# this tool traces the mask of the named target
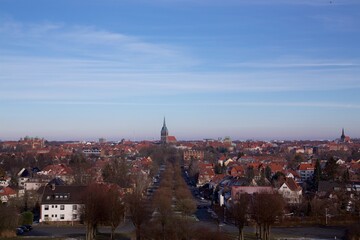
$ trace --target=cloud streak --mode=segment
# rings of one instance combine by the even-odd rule
[[[271,61],[251,61],[235,62],[221,68],[222,63],[218,62],[219,68],[215,69],[203,65],[205,61],[194,57],[191,52],[174,45],[158,44],[144,41],[136,37],[86,26],[67,26],[63,24],[44,23],[40,24],[24,24],[13,22],[0,23],[0,34],[4,36],[0,42],[0,49],[5,53],[0,56],[0,99],[4,101],[43,101],[65,103],[95,103],[100,102],[121,104],[124,98],[136,98],[196,95],[212,97],[216,94],[283,92],[296,91],[329,91],[341,89],[360,89],[360,82],[357,77],[360,73],[360,61],[356,59],[333,60],[329,59],[309,59],[298,57],[275,59]],[[357,105],[320,105],[307,107],[318,107],[357,108]],[[269,106],[292,106],[284,104],[274,103]],[[247,103],[249,107],[260,103]],[[146,100],[141,100],[140,104],[147,104]],[[24,49],[17,51],[18,47]]]
[[[360,109],[360,104],[346,103],[324,102],[209,102],[203,103],[199,102],[185,103],[168,103],[148,102],[144,103],[134,102],[126,102],[92,101],[53,101],[39,102],[35,101],[29,103],[33,104],[68,105],[88,105],[121,106],[161,106],[174,107],[181,106],[204,107],[266,107],[293,107],[316,108],[323,108],[346,109]]]
[[[5,22],[0,25],[0,33],[2,37],[0,49],[13,55],[31,55],[36,58],[50,56],[61,58],[65,56],[70,57],[97,61],[95,60],[110,61],[120,63],[116,66],[132,68],[130,67],[136,64],[139,68],[154,68],[162,66],[166,68],[174,68],[176,63],[176,68],[186,67],[190,67],[198,63],[193,56],[187,56],[186,49],[172,45],[153,43],[144,41],[136,37],[114,32],[98,29],[90,26],[68,26],[61,24],[44,23],[42,24],[24,24],[16,22]],[[16,52],[18,48],[22,49],[20,53]]]

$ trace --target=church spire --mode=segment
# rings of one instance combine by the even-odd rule
[[[163,125],[161,131],[161,143],[163,143],[163,144],[167,143],[168,139],[168,130],[166,126],[166,123],[165,118],[164,116]]]
[[[340,138],[343,143],[345,139],[345,137],[346,137],[344,132],[344,128],[342,128],[342,133],[341,138]]]

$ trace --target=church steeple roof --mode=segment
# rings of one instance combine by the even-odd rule
[[[166,121],[164,116],[163,125],[161,131],[161,142],[163,143],[167,143],[168,131],[167,127],[166,126]]]
[[[346,137],[344,132],[344,128],[342,128],[342,131],[341,140],[344,141]]]

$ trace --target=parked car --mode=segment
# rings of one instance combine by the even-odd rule
[[[16,228],[16,234],[19,235],[23,235],[24,232],[22,228]]]
[[[29,229],[23,225],[23,226],[18,227],[20,228],[24,231],[22,232],[29,232]]]
[[[22,226],[24,226],[30,231],[34,228],[30,225],[26,224],[24,225]]]

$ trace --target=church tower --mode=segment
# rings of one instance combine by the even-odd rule
[[[340,138],[341,142],[345,142],[345,139],[346,137],[344,133],[344,128],[342,128],[342,134]]]
[[[162,144],[166,144],[168,141],[168,130],[166,126],[165,117],[164,118],[163,125],[161,131],[161,142]]]

